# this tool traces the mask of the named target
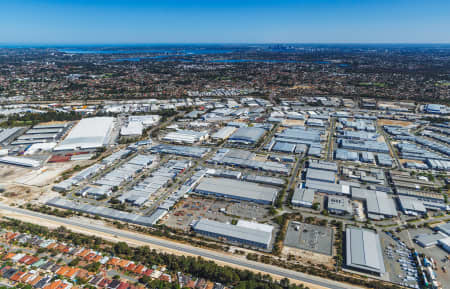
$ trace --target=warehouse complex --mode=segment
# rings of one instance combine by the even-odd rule
[[[345,263],[348,268],[363,272],[380,276],[386,272],[383,257],[379,236],[376,232],[370,230],[352,227],[346,229],[346,255]]]
[[[273,187],[263,186],[259,184],[249,182],[223,178],[204,178],[194,190],[197,193],[207,195],[213,195],[219,197],[249,201],[264,204],[273,204],[276,199],[279,189]]]
[[[252,127],[243,127],[238,129],[228,138],[229,143],[230,142],[240,144],[248,145],[252,145],[257,143],[263,136],[266,132],[266,130],[262,128]]]
[[[114,125],[114,118],[110,117],[94,117],[92,118],[85,118],[79,121],[79,123],[71,130],[69,134],[54,150],[57,151],[66,151],[83,150],[98,149],[107,145],[110,140],[110,136]]]
[[[81,120],[55,121],[38,124],[28,122],[17,128],[0,128],[0,175],[15,174],[15,181],[6,180],[0,184],[6,192],[15,190],[18,185],[40,187],[20,192],[31,196],[27,199],[51,206],[115,220],[149,227],[156,232],[167,229],[170,233],[167,237],[238,254],[243,258],[269,263],[266,253],[274,253],[290,267],[302,262],[315,270],[337,270],[339,275],[355,277],[356,271],[370,277],[367,282],[380,282],[380,288],[388,282],[415,289],[420,274],[419,267],[405,237],[398,229],[410,231],[417,241],[411,245],[422,254],[428,250],[437,256],[449,247],[449,226],[443,224],[430,230],[434,221],[442,221],[450,209],[447,201],[450,131],[450,123],[430,121],[428,117],[416,120],[416,116],[385,113],[364,109],[357,112],[350,108],[339,108],[340,99],[331,100],[326,97],[296,100],[279,96],[274,108],[266,109],[268,101],[249,97],[229,99],[203,97],[185,100],[191,104],[190,114],[176,98],[163,103],[153,99],[148,107],[139,102],[136,113],[129,111],[128,100],[115,106],[119,112],[116,117],[88,117]],[[404,226],[417,220],[421,226]],[[108,111],[92,115],[112,115]],[[17,205],[27,204],[17,197]],[[108,100],[105,107],[114,111]],[[317,107],[318,103],[326,103],[327,107]],[[356,228],[354,224],[365,224],[363,228]],[[52,196],[43,195],[51,188]],[[135,225],[127,228],[139,230]]]
[[[243,245],[265,249],[269,249],[271,243],[273,226],[271,226],[248,222],[239,222],[235,225],[228,224],[206,219],[200,219],[192,227],[195,232],[210,237],[223,239],[228,242],[241,244]]]

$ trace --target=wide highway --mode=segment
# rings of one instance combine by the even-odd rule
[[[274,266],[256,262],[236,257],[205,249],[182,244],[150,236],[107,227],[84,222],[77,220],[61,218],[36,212],[8,206],[0,204],[0,210],[12,212],[41,219],[59,223],[62,225],[68,225],[86,229],[92,231],[96,231],[115,236],[155,245],[161,247],[203,257],[208,259],[239,266],[259,271],[263,273],[281,276],[302,282],[305,282],[332,289],[339,289],[360,288],[346,284],[290,270]],[[44,220],[41,225],[45,225]]]

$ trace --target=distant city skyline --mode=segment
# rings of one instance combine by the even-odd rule
[[[139,0],[79,0],[75,1],[59,0],[16,0],[12,1],[0,0],[0,45],[10,44],[21,45],[55,45],[120,44],[225,43],[325,43],[450,43],[450,1],[441,0],[429,1],[403,0],[369,0],[365,1],[349,0],[282,0],[276,1],[256,0],[194,0],[190,1],[184,0],[147,1]]]

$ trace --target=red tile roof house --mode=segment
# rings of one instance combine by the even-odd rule
[[[146,276],[150,277],[150,276],[153,272],[155,270],[151,269],[147,269],[143,274]]]
[[[171,276],[167,274],[163,274],[160,276],[160,280],[168,282],[169,282],[173,281],[171,280]]]
[[[28,261],[25,262],[26,265],[31,265],[35,263],[40,260],[38,257],[32,256],[31,257]]]
[[[145,273],[146,267],[144,266],[145,265],[139,264],[134,271],[135,273],[139,275],[143,274],[144,271]]]
[[[96,285],[99,287],[106,287],[111,281],[109,279],[105,278],[104,278]]]
[[[129,284],[125,282],[121,282],[119,286],[118,285],[117,289],[127,289],[129,286]]]
[[[131,263],[126,267],[127,272],[128,271],[133,272],[137,266],[135,265],[137,264]]]
[[[32,257],[28,255],[26,255],[17,261],[20,263],[24,263],[30,259]]]
[[[16,273],[12,276],[11,276],[10,280],[12,281],[16,281],[15,282],[19,280],[24,274],[26,274],[25,272],[19,271]]]

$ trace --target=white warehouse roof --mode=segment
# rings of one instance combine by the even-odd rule
[[[78,124],[74,127],[66,138],[62,141],[60,145],[55,148],[56,151],[66,150],[89,149],[94,149],[102,147],[107,144],[109,140],[110,134],[114,124],[114,117],[94,117],[92,118],[87,118],[80,120]]]
[[[20,166],[29,167],[35,168],[40,166],[40,162],[39,161],[28,158],[20,157],[9,156],[5,156],[0,158],[0,163],[4,163],[7,164]]]

